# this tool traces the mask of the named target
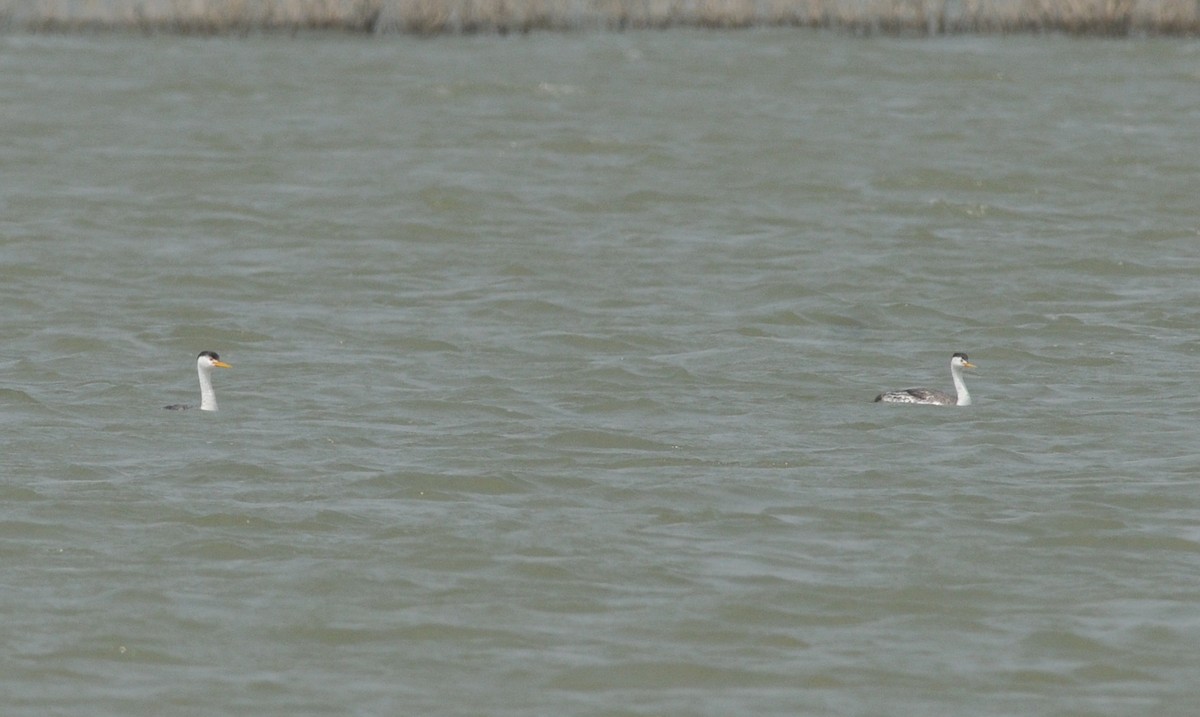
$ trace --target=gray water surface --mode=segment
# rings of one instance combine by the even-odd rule
[[[1200,52],[1195,42],[990,38],[862,40],[804,32],[674,32],[419,40],[327,37],[215,39],[9,36],[0,38],[0,547],[6,579],[0,598],[0,698],[6,715],[1191,715],[1200,701],[1200,403],[1195,390],[1200,352]],[[949,391],[952,352],[970,353],[973,407],[948,409],[873,404],[878,391],[922,384]],[[220,412],[166,412],[161,405],[199,399],[193,359],[206,348],[234,366],[215,375]]]

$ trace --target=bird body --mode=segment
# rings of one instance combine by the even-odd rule
[[[231,368],[230,365],[220,360],[219,356],[216,352],[208,351],[201,351],[198,356],[196,363],[201,392],[201,403],[199,407],[201,411],[217,411],[218,408],[211,377],[213,368]],[[195,406],[184,404],[174,404],[163,407],[169,410],[186,410]]]
[[[959,406],[971,405],[972,401],[964,381],[962,372],[964,368],[975,368],[974,364],[970,363],[965,353],[954,353],[950,363],[952,377],[956,391],[954,395],[939,390],[924,388],[914,388],[885,392],[880,394],[875,398],[875,402],[919,404],[924,405]]]

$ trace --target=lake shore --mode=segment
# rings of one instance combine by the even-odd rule
[[[932,36],[954,34],[1059,34],[1089,36],[1200,36],[1200,4],[1192,0],[33,0],[0,0],[0,27],[10,32],[81,32],[114,31],[192,35],[220,35],[258,33],[338,32],[370,34],[517,34],[541,31],[664,29],[678,27],[722,29],[789,26],[838,31],[853,35]]]

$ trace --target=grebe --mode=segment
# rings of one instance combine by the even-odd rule
[[[953,406],[964,406],[971,405],[972,401],[964,381],[962,373],[963,368],[975,368],[975,364],[969,363],[967,353],[954,353],[950,362],[951,373],[956,391],[956,395],[949,394],[941,391],[925,388],[914,388],[881,393],[875,398],[876,402],[904,403],[913,404]]]
[[[211,378],[212,368],[231,368],[230,365],[220,360],[219,356],[216,352],[208,351],[201,351],[198,356],[196,363],[201,391],[201,400],[200,411],[214,411],[218,410],[217,404]],[[163,407],[169,410],[184,410],[194,408],[194,406],[185,404],[174,404]]]

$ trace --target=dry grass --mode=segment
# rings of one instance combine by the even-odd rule
[[[1088,35],[1200,35],[1200,0],[0,0],[0,26],[9,30],[44,31],[127,30],[188,34],[229,34],[257,32],[337,31],[360,33],[404,33],[430,35],[453,33],[526,33],[539,30],[572,30],[597,27],[624,29],[675,27],[738,28],[761,26],[796,26],[834,29],[859,34],[924,34],[1046,32]]]

